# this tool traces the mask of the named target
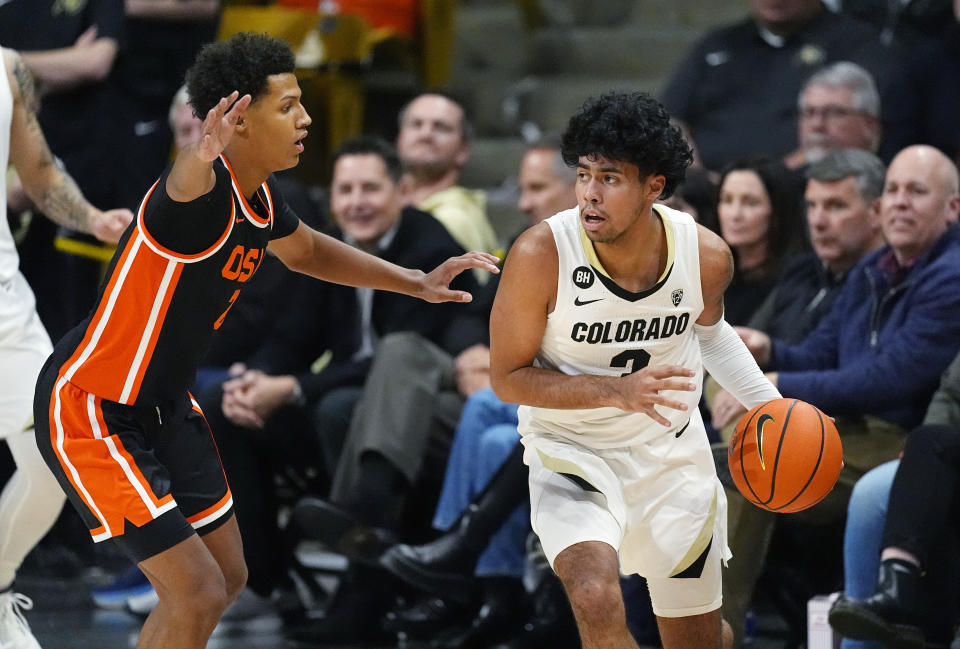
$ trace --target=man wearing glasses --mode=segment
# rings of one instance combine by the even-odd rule
[[[799,94],[797,109],[797,134],[798,148],[783,159],[790,168],[804,167],[823,158],[830,151],[846,148],[855,148],[877,153],[881,137],[881,100],[872,75],[859,65],[844,61],[827,66],[810,77]]]

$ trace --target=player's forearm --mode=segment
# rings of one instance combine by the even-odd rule
[[[620,378],[591,375],[568,375],[557,371],[532,367],[523,367],[507,373],[492,373],[491,380],[492,386],[499,399],[507,403],[520,403],[536,407],[556,409],[586,409],[606,406],[621,407],[622,403],[618,390]]]
[[[91,232],[91,219],[95,209],[84,197],[72,177],[59,167],[55,162],[51,161],[49,167],[42,172],[39,179],[33,178],[28,181],[24,178],[24,188],[31,199],[40,211],[57,224],[76,230],[87,232]]]
[[[166,180],[165,187],[168,196],[175,201],[182,202],[188,202],[196,199],[210,192],[214,187],[216,180],[212,162],[205,160],[198,156],[196,145],[191,145],[181,150],[178,154]]]
[[[363,287],[400,293],[419,297],[422,286],[421,279],[425,276],[422,271],[402,267],[361,251],[327,235],[310,231],[310,248],[293,260],[281,258],[293,270],[330,282],[357,287]]]

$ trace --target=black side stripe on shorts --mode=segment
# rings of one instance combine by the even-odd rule
[[[696,560],[689,566],[681,572],[671,576],[670,578],[699,578],[705,565],[706,559],[712,545],[712,537],[710,542]]]
[[[581,488],[586,491],[600,493],[600,491],[590,483],[580,476],[573,474],[558,472],[558,474],[568,479]]]

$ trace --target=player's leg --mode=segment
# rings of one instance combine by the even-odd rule
[[[720,608],[722,597],[720,552],[714,539],[699,559],[695,560],[686,570],[673,577],[648,578],[651,600],[657,620],[664,649],[729,649],[733,641],[733,635],[729,625],[721,617]]]
[[[0,439],[6,439],[17,469],[4,486],[0,498],[0,646],[31,649],[39,646],[29,629],[21,610],[30,606],[29,599],[14,592],[14,580],[23,560],[54,523],[65,499],[63,492],[39,452],[32,427],[32,412],[34,380],[50,350],[49,340],[34,316],[32,323],[16,324],[17,331],[0,332],[0,337],[10,344],[0,348],[0,364],[3,368],[0,378]]]
[[[134,531],[126,533],[132,555],[144,558],[139,564],[157,592],[159,602],[145,623],[137,649],[160,647],[204,647],[226,607],[237,598],[245,585],[247,576],[239,529],[232,507],[232,499],[210,430],[198,405],[191,398],[186,412],[170,413],[164,435],[153,439],[156,456],[169,473],[174,497],[188,530],[193,530],[185,540],[156,554],[142,553]],[[182,617],[193,615],[188,624],[182,623]]]
[[[627,626],[623,601],[619,581],[619,567],[617,553],[608,543],[597,541],[586,541],[571,546],[560,552],[554,561],[554,568],[560,578],[569,599],[578,627],[584,649],[634,649],[638,647]]]
[[[555,468],[545,467],[544,460],[551,457],[528,445],[524,457],[530,469],[529,478],[532,527],[540,538],[544,553],[563,584],[577,623],[584,649],[636,649],[637,644],[628,630],[619,579],[619,562],[616,549],[622,541],[622,523],[609,511],[606,497],[582,477],[565,471],[576,471],[575,450],[568,463],[551,463]]]
[[[56,520],[64,502],[65,495],[37,449],[33,428],[8,436],[7,442],[17,469],[3,489],[0,499],[0,591],[6,589],[12,582],[24,558],[48,531]]]
[[[733,638],[732,631],[729,624],[722,620],[719,609],[703,614],[677,618],[657,617],[663,649],[686,648],[708,648],[719,647],[723,649],[731,649]]]
[[[195,535],[162,552],[139,563],[140,567],[150,580],[158,594],[159,601],[143,625],[137,645],[138,649],[155,649],[175,647],[185,649],[203,649],[222,613],[239,591],[236,583],[228,586],[227,579],[209,545],[217,547],[218,551],[229,556],[234,553],[226,548],[231,544],[230,536],[235,536],[234,543],[239,549],[239,536],[234,518],[207,536],[206,542]]]

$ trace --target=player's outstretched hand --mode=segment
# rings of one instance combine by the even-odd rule
[[[452,301],[459,302],[468,302],[472,300],[471,293],[449,289],[449,284],[455,277],[465,270],[477,268],[494,273],[500,273],[497,264],[499,259],[493,255],[481,252],[469,252],[469,253],[448,259],[429,273],[423,276],[421,289],[418,296],[426,301],[435,303]]]
[[[92,234],[101,241],[109,243],[117,243],[120,237],[127,227],[133,218],[133,213],[127,209],[113,209],[104,211],[96,210],[93,214],[90,220],[90,229]]]
[[[620,408],[628,411],[644,413],[663,426],[670,426],[671,422],[655,410],[655,406],[661,406],[677,410],[687,410],[689,406],[679,401],[663,396],[661,391],[671,391],[690,392],[696,390],[696,385],[689,379],[695,376],[695,372],[682,366],[668,365],[658,365],[646,367],[623,377],[621,395],[623,403]]]
[[[233,91],[230,95],[221,99],[218,104],[209,110],[203,122],[200,138],[197,147],[197,155],[205,161],[212,162],[223,152],[233,135],[235,126],[252,100],[250,95],[246,94],[238,99],[239,91]]]

